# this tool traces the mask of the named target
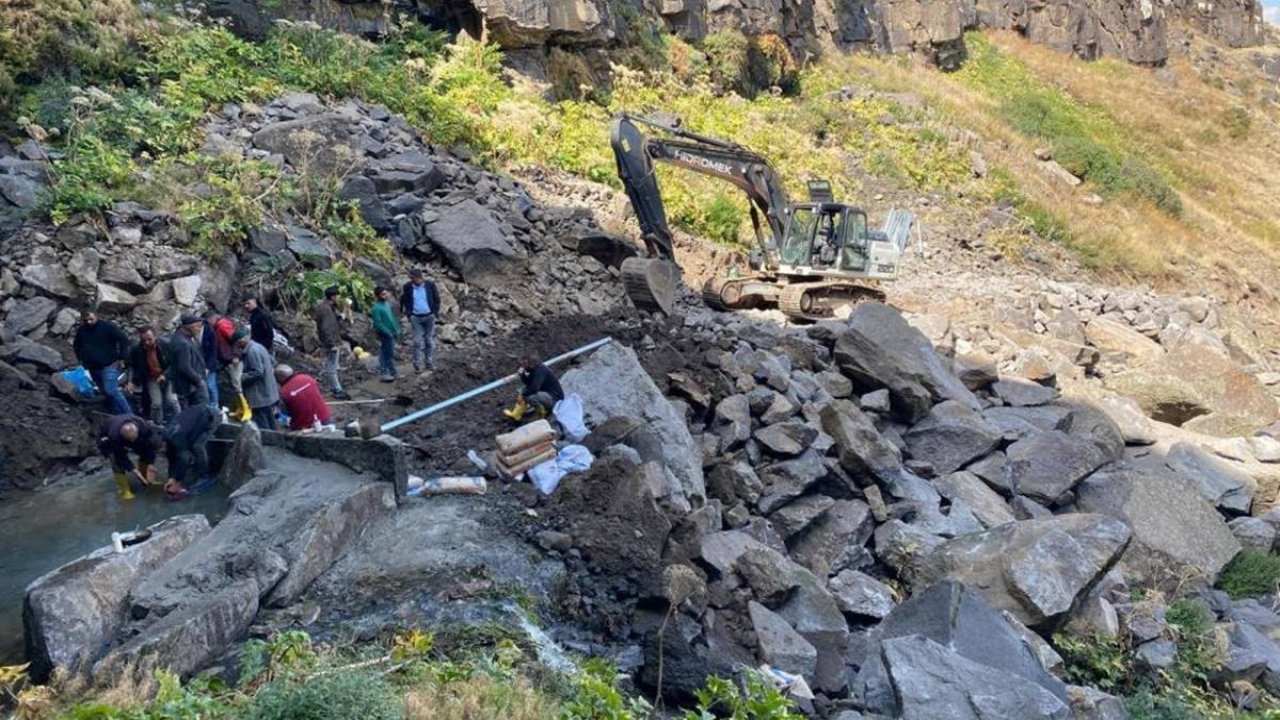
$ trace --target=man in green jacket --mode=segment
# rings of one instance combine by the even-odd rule
[[[384,382],[393,382],[398,376],[395,365],[395,348],[402,334],[402,328],[390,305],[391,291],[383,286],[378,286],[375,290],[376,301],[372,310],[372,323],[380,341],[379,358],[380,379]]]

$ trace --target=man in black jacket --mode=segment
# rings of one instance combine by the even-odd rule
[[[336,285],[325,289],[325,299],[317,305],[313,313],[313,318],[316,324],[318,341],[325,354],[324,374],[333,397],[339,400],[347,400],[351,397],[344,391],[338,375],[340,350],[343,343],[341,323],[338,314],[338,304],[340,300],[340,290]]]
[[[503,412],[510,418],[520,421],[531,410],[539,420],[551,413],[557,403],[564,399],[564,392],[556,376],[535,355],[527,355],[522,359],[519,374],[525,383],[518,396],[516,406]]]
[[[120,387],[121,362],[126,356],[130,342],[126,333],[116,323],[100,320],[94,311],[85,309],[81,314],[81,322],[73,341],[74,352],[79,362],[89,373],[94,382],[103,394],[107,411],[112,415],[129,414],[132,410]]]
[[[130,476],[135,477],[145,486],[154,484],[156,475],[154,466],[161,437],[143,418],[130,414],[110,416],[101,424],[97,446],[102,455],[110,460],[114,480],[121,498],[127,500],[134,497],[131,487]],[[138,466],[134,465],[129,456],[130,451],[138,455]]]
[[[165,428],[166,451],[169,467],[169,477],[165,486],[166,493],[172,498],[180,498],[188,495],[193,482],[201,486],[210,484],[207,445],[210,437],[220,422],[220,416],[207,404],[194,405],[184,410]]]
[[[425,278],[422,270],[415,268],[410,273],[411,280],[403,286],[400,302],[401,311],[409,319],[413,342],[413,363],[415,372],[421,373],[425,369],[435,369],[435,352],[434,341],[436,317],[440,307],[438,291],[435,283]]]
[[[166,375],[170,360],[168,343],[157,338],[154,328],[146,327],[139,332],[139,341],[130,349],[127,361],[129,380],[126,384],[126,390],[131,393],[137,391],[142,394],[141,412],[149,421],[160,423],[177,414],[180,408],[179,398],[174,393]]]
[[[184,409],[197,405],[210,405],[210,397],[207,385],[207,372],[202,344],[204,322],[200,317],[185,315],[180,318],[181,327],[172,335],[169,345],[170,359],[167,373],[172,390],[179,398]]]
[[[273,319],[266,309],[261,306],[257,298],[250,298],[244,301],[243,307],[250,324],[250,336],[252,341],[262,345],[274,358],[274,337],[275,333]]]

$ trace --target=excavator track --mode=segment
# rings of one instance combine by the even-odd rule
[[[814,282],[796,283],[783,287],[778,299],[779,308],[792,320],[817,321],[834,317],[837,308],[847,305],[854,305],[866,301],[882,301],[886,298],[883,292],[866,286],[845,281],[820,281]]]
[[[646,311],[670,314],[674,308],[677,289],[680,283],[681,275],[679,267],[674,263],[657,259],[633,257],[623,261],[620,269],[626,293],[636,307]]]
[[[711,278],[705,282],[702,289],[702,297],[705,304],[713,310],[722,311],[754,306],[753,299],[744,297],[742,290],[744,285],[753,281],[753,278],[724,278]]]

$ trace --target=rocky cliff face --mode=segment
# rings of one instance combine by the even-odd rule
[[[288,0],[271,4],[255,0],[213,0],[210,13],[231,19],[236,30],[249,35],[263,35],[274,17],[308,20],[352,32],[374,36],[386,31],[393,13],[404,12],[435,26],[478,34],[482,32],[506,49],[624,45],[639,23],[658,21],[667,30],[693,40],[727,28],[750,35],[775,34],[787,39],[794,47],[833,46],[893,53],[922,52],[944,67],[962,58],[963,31],[980,27],[1011,29],[1039,43],[1086,58],[1113,57],[1144,65],[1161,65],[1167,57],[1167,28],[1171,21],[1183,21],[1232,48],[1255,45],[1263,41],[1263,24],[1259,0],[839,0],[632,0],[610,3],[599,0],[401,0],[393,5],[355,0]]]

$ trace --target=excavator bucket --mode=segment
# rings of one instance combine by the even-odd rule
[[[658,259],[633,257],[624,260],[621,266],[622,279],[628,296],[637,308],[650,311],[659,311],[665,314],[670,314],[674,307],[676,295],[681,279],[681,270],[674,262]]]

